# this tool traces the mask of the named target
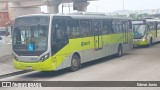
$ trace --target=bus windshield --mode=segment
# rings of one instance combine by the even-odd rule
[[[145,36],[145,30],[146,32],[145,27],[145,25],[143,24],[137,24],[133,25],[134,40],[135,39],[139,39],[143,38],[144,34]]]
[[[49,21],[49,17],[22,17],[24,18],[19,18],[16,20],[13,32],[13,51],[18,54],[23,55],[31,55],[35,56],[39,55],[43,53],[47,50],[48,41]]]

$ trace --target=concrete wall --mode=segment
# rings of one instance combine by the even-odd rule
[[[6,24],[10,22],[8,12],[0,12],[0,27],[5,27]]]
[[[8,4],[6,3],[0,3],[0,12],[7,12],[8,10]]]
[[[9,17],[12,21],[13,20],[17,17],[22,15],[31,14],[36,14],[41,12],[41,9],[38,7],[26,7],[24,8],[9,8],[9,13],[10,11],[9,16]]]

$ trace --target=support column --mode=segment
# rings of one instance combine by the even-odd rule
[[[55,6],[51,5],[53,6],[49,5],[47,6],[48,12],[49,13],[50,13],[54,14],[59,13],[59,5],[53,5]]]
[[[86,1],[74,1],[73,4],[73,9],[79,11],[84,11],[84,13],[87,9],[87,7],[90,3]]]
[[[30,14],[34,14],[41,13],[41,11],[40,7],[34,6],[26,7],[22,7],[18,4],[20,3],[8,3],[8,10],[10,19],[13,20],[17,17],[20,16]]]
[[[47,3],[46,4],[48,9],[48,13],[50,13],[54,14],[59,13],[59,6],[61,2],[59,1],[61,0],[47,0]]]

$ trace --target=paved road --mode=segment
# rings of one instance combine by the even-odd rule
[[[15,71],[13,68],[12,64],[11,53],[12,53],[11,44],[0,44],[0,75],[6,74],[11,72]]]
[[[134,49],[128,53],[127,53],[123,56],[119,58],[107,58],[99,60],[85,64],[84,63],[82,67],[79,71],[73,72],[68,72],[68,70],[64,70],[53,72],[38,72],[34,71],[30,72],[25,71],[27,72],[16,71],[19,73],[14,73],[6,75],[6,77],[1,78],[1,80],[26,81],[33,81],[31,80],[38,81],[160,81],[160,44],[157,44],[149,48],[143,47]],[[143,90],[160,90],[160,88],[114,88],[108,88],[110,90],[136,90],[134,89]],[[76,90],[74,89],[80,90],[84,88],[64,88],[66,89],[64,90],[69,89]],[[98,88],[87,88],[92,90],[95,89],[100,89]],[[62,88],[57,88],[54,90],[59,90]],[[103,90],[107,88],[105,88],[101,88]]]
[[[12,51],[11,53],[12,47],[11,49],[11,44],[0,44],[0,57],[8,55],[11,55]]]

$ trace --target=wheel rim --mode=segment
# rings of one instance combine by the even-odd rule
[[[72,64],[73,68],[77,68],[78,67],[78,63],[77,59],[73,59],[72,62]]]

